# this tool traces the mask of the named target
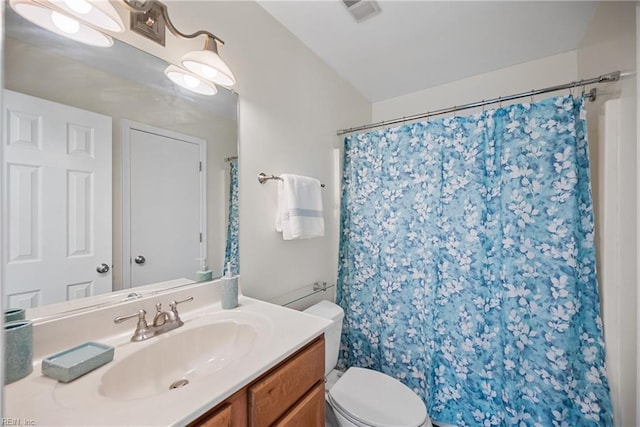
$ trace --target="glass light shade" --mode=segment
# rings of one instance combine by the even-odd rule
[[[215,95],[217,92],[215,85],[204,79],[194,74],[175,65],[169,65],[164,72],[169,79],[180,86],[193,92],[208,96]]]
[[[60,13],[53,11],[51,17],[54,24],[57,28],[68,34],[74,34],[78,32],[80,28],[80,23],[76,20]]]
[[[10,5],[15,11],[26,19],[41,27],[55,33],[79,42],[94,46],[103,47],[108,47],[112,45],[113,41],[111,37],[87,25],[83,22],[74,18],[46,7],[37,2],[28,0],[10,0]],[[54,23],[54,12],[61,16],[56,17]]]
[[[70,15],[75,17],[84,22],[99,29],[116,32],[124,32],[124,25],[122,20],[110,2],[106,0],[38,0],[45,5],[51,5],[56,8],[60,9]]]
[[[64,0],[65,4],[76,12],[80,14],[86,14],[90,12],[93,6],[86,0]]]
[[[185,54],[181,60],[181,64],[190,71],[199,76],[211,82],[225,86],[233,86],[236,82],[232,72],[220,57],[215,52],[208,50],[201,50],[199,51],[192,51]]]

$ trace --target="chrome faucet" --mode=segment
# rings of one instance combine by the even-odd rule
[[[192,301],[194,297],[190,297],[181,301],[172,300],[169,305],[170,311],[162,311],[162,306],[159,301],[156,305],[156,313],[152,324],[150,327],[146,320],[146,310],[141,309],[136,313],[129,315],[119,316],[114,319],[114,323],[120,323],[133,318],[138,318],[138,322],[131,341],[136,342],[143,341],[153,337],[183,326],[184,322],[180,318],[177,308],[178,304],[186,302]]]

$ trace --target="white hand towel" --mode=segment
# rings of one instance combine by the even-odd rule
[[[288,174],[281,174],[282,181],[278,181],[278,211],[276,217],[276,230],[283,233],[283,240],[305,239],[324,236],[324,224],[322,198],[320,182],[314,178]]]

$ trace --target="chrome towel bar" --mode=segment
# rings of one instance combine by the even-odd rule
[[[258,174],[257,178],[259,183],[262,184],[269,180],[282,180],[282,178],[276,175],[266,175],[266,174],[262,172]],[[319,185],[323,188],[325,188],[325,184],[320,183],[322,184]]]

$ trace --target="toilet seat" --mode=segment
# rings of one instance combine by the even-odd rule
[[[373,370],[353,367],[348,369],[345,373],[328,392],[328,399],[331,406],[343,416],[357,425],[376,427],[418,427],[423,425],[427,419],[426,407],[419,397],[409,388],[397,380],[387,375]]]

